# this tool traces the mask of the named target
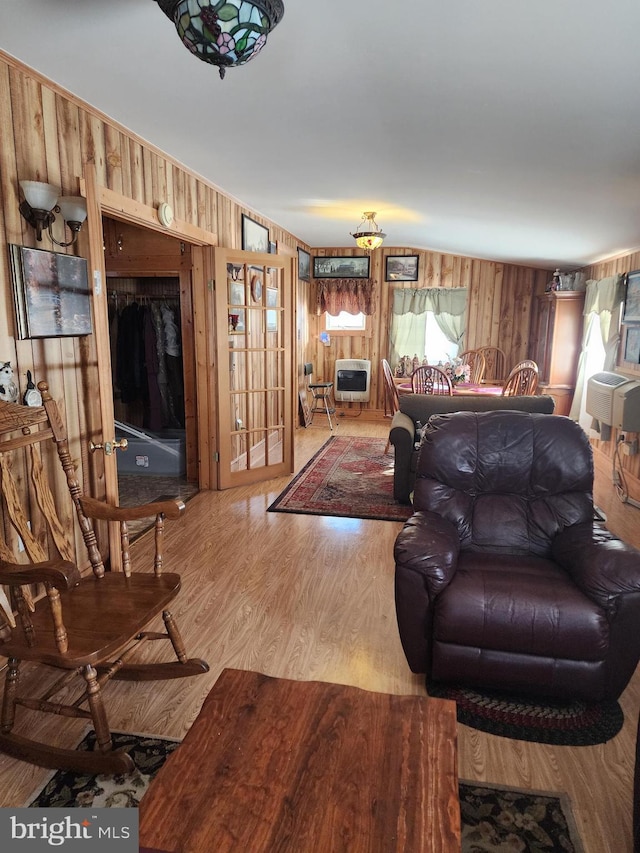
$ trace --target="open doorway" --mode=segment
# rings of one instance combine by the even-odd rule
[[[191,331],[193,327],[189,247],[178,239],[104,217],[105,251],[110,346],[116,439],[127,439],[128,449],[117,454],[118,480],[120,503],[124,506],[154,501],[160,498],[177,497],[186,500],[198,491],[197,470],[197,426],[193,383],[194,347]],[[131,534],[139,533],[146,526],[143,521]]]

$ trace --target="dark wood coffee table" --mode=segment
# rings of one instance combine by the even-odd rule
[[[140,803],[140,846],[170,853],[274,853],[337,853],[342,850],[351,853],[447,853],[460,850],[460,824],[456,751],[456,715],[454,702],[415,696],[387,695],[335,684],[287,680],[244,671],[224,669],[181,745],[172,753]]]

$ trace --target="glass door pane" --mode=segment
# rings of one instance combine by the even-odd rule
[[[224,282],[224,287],[216,287],[216,307],[218,314],[218,379],[220,394],[220,488],[281,475],[292,470],[292,435],[293,427],[291,399],[292,375],[291,342],[291,321],[287,324],[287,311],[292,312],[292,288],[289,259],[247,252],[216,250],[216,282]]]

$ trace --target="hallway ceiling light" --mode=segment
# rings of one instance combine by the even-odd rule
[[[283,0],[156,0],[163,12],[172,20],[183,43],[194,55],[204,61],[219,66],[220,77],[224,78],[226,68],[244,64],[254,57],[266,44],[268,34],[282,18],[284,13]]]
[[[20,212],[24,219],[36,230],[36,238],[39,243],[42,239],[42,230],[47,229],[51,241],[61,247],[71,246],[76,240],[81,227],[87,216],[86,201],[82,196],[59,196],[59,189],[50,184],[36,181],[19,181],[25,197],[19,207]],[[58,213],[62,215],[65,225],[72,231],[72,239],[67,242],[60,242],[53,237],[52,226]]]
[[[366,251],[371,251],[381,246],[384,240],[387,235],[382,231],[375,221],[376,212],[364,212],[361,222],[355,232],[350,232],[354,238],[358,246]]]

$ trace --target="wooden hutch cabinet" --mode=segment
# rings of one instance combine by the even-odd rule
[[[585,293],[580,291],[556,291],[545,293],[537,297],[538,301],[537,325],[532,356],[539,368],[539,380],[538,393],[553,396],[556,405],[555,413],[561,415],[569,415],[575,386],[578,360],[581,346],[583,323],[583,310]]]

